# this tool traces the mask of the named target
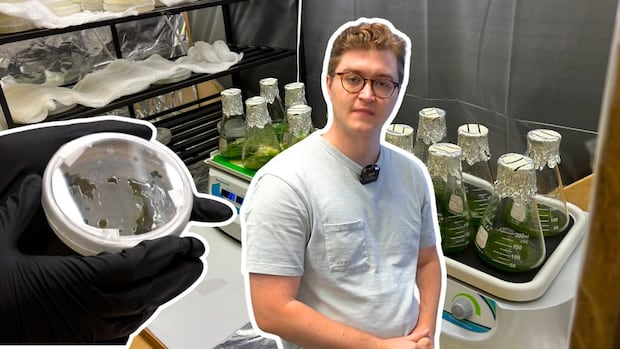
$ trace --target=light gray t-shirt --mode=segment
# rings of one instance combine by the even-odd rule
[[[383,338],[407,335],[417,323],[419,303],[415,285],[418,249],[436,245],[432,185],[425,168],[420,161],[382,144],[378,164],[381,171],[377,181],[361,185],[359,178],[362,167],[344,155],[316,132],[309,137],[275,157],[255,175],[242,207],[242,219],[245,224],[243,246],[246,272],[287,276],[302,276],[297,298],[329,318]]]

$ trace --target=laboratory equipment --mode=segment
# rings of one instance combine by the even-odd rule
[[[439,108],[424,108],[419,111],[418,129],[414,146],[413,154],[426,163],[428,152],[428,148],[433,144],[445,141],[447,135],[447,131],[445,118],[446,112]]]
[[[270,117],[267,107],[267,100],[261,96],[255,96],[246,100],[246,125],[245,138],[242,151],[242,163],[245,168],[253,170],[257,170],[281,151],[280,143],[272,126]]]
[[[220,154],[225,157],[231,159],[241,158],[245,133],[245,118],[241,93],[241,90],[237,88],[230,88],[221,91],[222,117],[221,124],[219,128],[219,140],[218,149]]]
[[[279,93],[278,80],[275,78],[264,78],[259,81],[260,95],[266,99],[268,113],[271,118],[272,127],[276,134],[278,140],[281,142],[284,134],[288,131],[288,124],[286,118],[286,112]]]
[[[392,124],[388,126],[385,135],[385,140],[389,143],[397,146],[411,153],[413,153],[414,140],[415,134],[414,128],[406,124]]]
[[[42,205],[51,228],[65,244],[80,254],[91,255],[103,252],[117,252],[135,245],[144,240],[170,235],[180,235],[189,220],[193,204],[193,195],[190,175],[182,161],[170,149],[159,142],[152,142],[132,135],[117,133],[98,133],[78,138],[65,144],[52,156],[46,168],[42,179],[43,185]]]
[[[285,95],[284,104],[287,111],[291,107],[298,104],[302,104],[307,105],[307,102],[305,96],[305,86],[303,82],[291,82],[284,86]]]
[[[447,276],[446,292],[443,306],[440,343],[442,349],[515,349],[528,348],[567,349],[571,331],[571,319],[573,313],[581,265],[585,249],[583,238],[587,230],[587,214],[574,205],[567,202],[570,220],[566,234],[545,237],[546,251],[546,258],[541,266],[526,272],[515,273],[503,271],[492,267],[482,261],[471,249],[458,254],[445,257]]]
[[[480,225],[482,217],[485,211],[493,191],[493,187],[494,179],[490,168],[489,161],[491,157],[488,140],[488,128],[479,124],[466,124],[460,126],[457,131],[457,144],[462,148],[462,170],[465,189],[470,210],[471,220],[474,229],[477,230]]]
[[[498,160],[497,180],[495,190],[489,201],[480,226],[476,234],[475,243],[477,253],[485,262],[494,267],[508,271],[527,271],[539,266],[545,257],[545,243],[541,228],[535,196],[536,192],[536,178],[533,160],[523,155],[513,153],[509,153],[501,156]]]
[[[437,143],[429,146],[427,166],[434,188],[438,219],[441,235],[441,243],[444,254],[449,254],[461,251],[468,247],[473,236],[473,230],[470,223],[469,210],[462,179],[461,166],[461,147],[450,143]]]
[[[289,130],[284,136],[283,143],[283,148],[289,147],[298,142],[309,135],[313,130],[312,120],[311,115],[312,109],[310,106],[303,104],[296,104],[287,109],[287,115]]]
[[[559,164],[561,160],[559,153],[559,149],[561,140],[561,135],[556,131],[544,129],[536,129],[528,132],[527,137],[527,151],[526,155],[534,160],[536,171],[536,178],[537,192],[539,195],[538,208],[542,229],[545,236],[560,234],[564,232],[568,224],[568,214],[562,181],[559,169]]]

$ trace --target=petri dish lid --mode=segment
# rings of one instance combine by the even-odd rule
[[[0,23],[0,34],[4,34],[13,33],[24,31],[36,28],[35,24],[33,22],[29,21],[13,21],[15,22],[5,23]]]
[[[82,11],[81,6],[78,4],[71,4],[71,5],[59,7],[50,7],[50,9],[55,15],[60,17],[65,16],[66,16],[78,13]]]
[[[117,252],[133,246],[146,239],[153,239],[169,235],[180,235],[189,220],[193,203],[193,195],[190,176],[184,164],[170,149],[158,142],[153,142],[131,135],[120,133],[98,133],[81,137],[65,144],[53,155],[44,172],[42,203],[49,224],[60,240],[75,251],[83,255],[93,255],[102,252]]]
[[[139,13],[146,12],[153,10],[155,7],[154,3],[140,4],[128,6],[122,5],[108,4],[104,2],[103,7],[105,11],[116,12],[123,12],[131,8],[133,9]]]

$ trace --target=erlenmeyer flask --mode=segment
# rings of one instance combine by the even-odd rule
[[[489,164],[490,155],[488,140],[488,130],[485,126],[477,124],[465,124],[458,127],[458,137],[457,144],[462,148],[462,167],[464,186],[467,196],[473,226],[476,231],[480,225],[481,220],[493,191],[493,187],[494,179],[491,172]]]
[[[284,106],[279,93],[278,79],[274,78],[264,78],[259,81],[260,95],[266,99],[267,103],[267,108],[271,121],[272,126],[280,142],[282,141],[284,133],[288,131],[288,126]]]
[[[455,253],[463,250],[468,247],[473,237],[473,230],[470,223],[469,210],[463,185],[461,171],[461,148],[455,144],[447,143],[437,143],[429,146],[427,167],[433,183],[435,194],[439,226],[440,228],[442,249],[445,254]]]
[[[219,133],[219,143],[218,147],[220,155],[229,159],[237,159],[241,158],[242,150],[244,142],[245,128],[245,119],[241,94],[241,90],[237,88],[231,88],[221,91],[222,117]]]
[[[385,135],[385,140],[389,143],[397,146],[413,154],[413,149],[415,133],[414,129],[410,126],[405,124],[390,124],[387,129]]]
[[[536,170],[537,196],[538,207],[542,230],[545,236],[553,236],[564,232],[569,222],[569,218],[564,191],[559,169],[560,158],[559,151],[561,136],[558,132],[552,130],[542,129],[528,131],[527,138],[527,151],[526,155],[534,160]]]
[[[447,135],[447,131],[445,117],[445,111],[438,108],[423,108],[419,113],[418,129],[414,146],[413,153],[416,156],[426,164],[428,153],[428,148],[433,144],[444,141]]]
[[[267,108],[267,102],[265,98],[260,96],[255,96],[246,100],[246,128],[245,139],[242,152],[242,163],[244,167],[256,171],[281,151],[280,145],[271,124],[271,120]]]
[[[287,116],[289,127],[289,132],[284,135],[283,148],[287,148],[298,142],[312,133],[313,129],[311,114],[312,109],[310,106],[303,104],[295,104],[287,110]]]
[[[533,160],[525,155],[510,153],[502,155],[498,160],[497,175],[495,191],[492,195],[475,238],[476,251],[485,262],[496,268],[508,271],[527,271],[539,266],[545,258],[545,243],[541,227],[535,198],[536,194],[536,176]]]

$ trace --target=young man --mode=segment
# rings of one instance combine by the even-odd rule
[[[387,21],[362,19],[343,26],[332,36],[326,54],[323,91],[329,108],[328,125],[273,159],[255,175],[242,209],[244,233],[244,269],[255,325],[263,331],[282,337],[285,348],[433,348],[437,338],[438,308],[445,282],[431,181],[425,168],[417,159],[381,141],[386,128],[395,115],[404,93],[409,69],[410,41]]]

